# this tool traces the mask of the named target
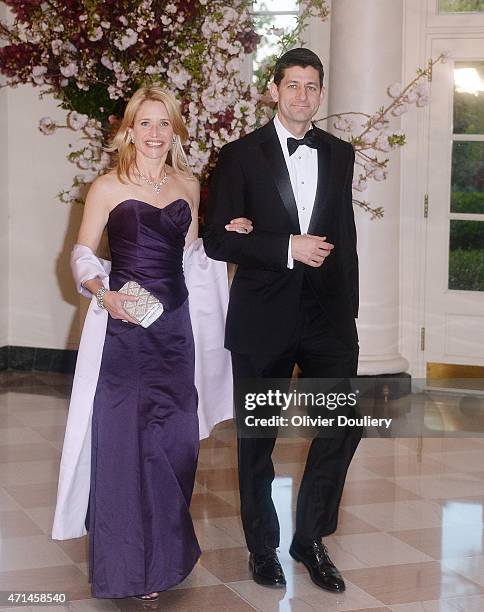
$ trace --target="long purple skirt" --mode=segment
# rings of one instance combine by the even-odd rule
[[[88,524],[90,551],[90,578],[94,597],[119,598],[165,590],[181,582],[191,571],[200,555],[200,551],[189,512],[199,448],[196,389],[194,385],[194,347],[187,300],[179,308],[164,314],[147,329],[109,318],[98,384],[94,401],[92,425],[92,474]]]

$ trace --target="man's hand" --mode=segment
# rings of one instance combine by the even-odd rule
[[[326,257],[330,254],[334,247],[334,245],[326,241],[326,236],[323,237],[311,235],[293,235],[291,239],[291,252],[293,259],[301,262],[312,267],[319,267],[323,264]]]
[[[234,231],[238,233],[243,233],[247,234],[253,231],[253,225],[251,220],[243,217],[240,218],[232,219],[229,224],[226,225],[225,228],[228,231]]]

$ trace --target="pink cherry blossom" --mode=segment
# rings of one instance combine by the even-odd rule
[[[74,130],[79,130],[83,128],[87,125],[89,118],[87,115],[78,113],[75,111],[71,111],[68,116],[67,122],[70,127]]]
[[[392,116],[393,114],[396,118],[397,117],[402,115],[408,111],[408,104],[406,103],[402,103],[398,105],[392,110]]]
[[[64,66],[60,66],[60,70],[61,74],[66,78],[69,78],[74,76],[77,74],[78,70],[76,63],[72,62]]]
[[[53,134],[56,128],[56,124],[54,120],[50,117],[44,117],[40,119],[39,124],[39,130],[44,133],[44,134],[49,135]]]
[[[397,98],[401,95],[402,91],[402,87],[401,83],[394,83],[388,87],[388,94],[393,98]]]

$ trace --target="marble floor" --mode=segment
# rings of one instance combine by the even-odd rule
[[[144,604],[131,600],[95,600],[90,597],[86,562],[87,544],[85,538],[63,542],[52,542],[50,536],[59,460],[66,418],[70,379],[60,374],[0,373],[0,591],[53,590],[69,592],[69,606],[56,606],[54,610],[135,610],[145,608],[170,611],[227,612],[292,610],[296,611],[437,612],[476,612],[484,610],[484,437],[364,439],[357,450],[344,491],[338,532],[325,541],[335,562],[342,571],[348,587],[341,596],[322,591],[312,584],[304,568],[289,557],[288,548],[293,528],[295,498],[304,463],[308,441],[301,439],[279,439],[274,454],[277,477],[274,484],[274,497],[281,523],[282,538],[279,555],[287,577],[287,589],[278,591],[255,585],[250,578],[238,510],[234,430],[231,422],[222,423],[202,445],[192,512],[203,554],[194,571],[179,587],[163,594],[157,603]]]

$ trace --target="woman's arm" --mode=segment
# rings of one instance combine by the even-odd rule
[[[110,178],[106,175],[96,179],[89,190],[84,207],[84,211],[78,236],[77,243],[87,246],[95,253],[100,243],[103,232],[108,220],[110,209],[110,195],[112,199],[112,190],[109,189],[110,183]]]
[[[108,220],[112,195],[112,178],[106,175],[96,179],[89,191],[86,199],[82,221],[77,240],[77,244],[88,247],[94,254],[97,249]],[[125,320],[137,325],[139,323],[127,314],[123,307],[124,301],[137,301],[136,297],[114,291],[105,291],[103,298],[104,307],[113,318]],[[104,286],[100,276],[84,281],[83,286],[94,295]]]
[[[185,249],[198,238],[199,225],[198,222],[198,213],[200,198],[200,185],[198,179],[188,179],[187,184],[188,190],[190,194],[191,204],[192,221],[189,227],[185,240]]]

